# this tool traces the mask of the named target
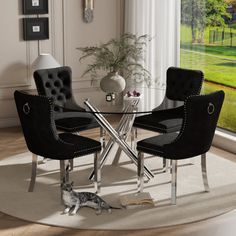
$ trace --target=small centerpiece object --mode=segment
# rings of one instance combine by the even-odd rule
[[[107,93],[106,96],[106,101],[109,102],[113,102],[111,101],[115,100],[115,94],[113,93]]]
[[[124,78],[117,73],[119,72],[113,72],[115,73],[110,73],[106,75],[106,76],[102,78],[100,82],[100,86],[103,91],[107,93],[118,93],[122,92],[125,89],[126,83]]]
[[[133,92],[127,91],[126,95],[127,93],[127,97],[140,97],[141,93],[140,95],[140,92],[137,92],[135,89]]]
[[[125,106],[131,103],[135,102],[136,104],[140,104],[140,102],[142,99],[142,94],[139,92],[135,90],[131,91],[127,91],[123,98],[123,101]],[[139,109],[138,106],[137,108]]]
[[[145,49],[147,42],[147,35],[137,36],[129,33],[123,35],[118,39],[112,39],[106,43],[100,44],[99,46],[85,47],[81,47],[77,48],[82,52],[82,56],[80,57],[80,61],[86,58],[92,57],[93,59],[92,63],[88,65],[85,71],[82,76],[87,75],[85,74],[90,73],[92,80],[99,78],[98,72],[107,73],[101,80],[100,83],[101,90],[108,94],[116,94],[121,92],[125,89],[126,83],[125,79],[131,78],[138,80],[142,79],[141,81],[145,80],[149,86],[150,85],[151,77],[149,71],[144,68],[142,62],[144,58]]]

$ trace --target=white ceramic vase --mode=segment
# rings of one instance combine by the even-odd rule
[[[101,79],[100,84],[101,89],[106,93],[118,93],[122,92],[125,88],[126,84],[126,82],[124,78],[117,73],[119,72],[114,72],[116,73],[110,73],[106,75],[106,76]]]

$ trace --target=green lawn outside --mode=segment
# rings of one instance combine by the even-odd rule
[[[181,49],[181,66],[185,68],[189,68],[202,70],[204,72],[206,80],[218,83],[236,88],[236,64],[234,61],[216,57],[213,55],[201,53],[194,51],[183,49]]]
[[[230,59],[235,62],[236,58],[236,46],[233,47],[216,45],[205,45],[197,44],[181,43],[181,47],[182,49],[186,49],[198,52],[201,52],[209,54],[216,55],[217,57],[221,57],[223,59]]]
[[[183,25],[181,25],[181,43],[186,43],[191,44],[192,42],[191,34],[191,30],[189,26]],[[224,28],[214,27],[208,27],[205,29],[204,36],[204,44],[209,44],[209,31],[211,30],[215,30],[222,31],[223,29]],[[231,25],[231,30],[229,27],[225,27],[224,30],[226,32],[233,32],[231,33],[236,34],[236,23],[233,25]],[[236,42],[236,37],[233,37],[233,42]],[[225,38],[226,42],[228,41]],[[236,46],[236,44],[233,45]]]
[[[230,23],[230,27],[234,29],[236,29],[236,23],[235,22],[231,24]]]
[[[181,28],[181,65],[184,67],[189,67],[191,64],[191,68],[204,70],[206,80],[212,81],[218,83],[236,88],[236,47],[223,46],[215,45],[210,45],[206,43],[210,41],[206,38],[209,36],[209,28],[206,29],[205,36],[205,44],[192,44],[191,33],[190,27],[184,26],[184,24]],[[236,29],[232,32],[236,33]]]
[[[204,83],[203,89],[203,93],[207,94],[218,90],[224,90],[225,94],[225,98],[224,102],[220,116],[218,123],[218,126],[222,128],[226,129],[230,131],[236,132],[236,90],[230,88],[215,84],[208,83]]]
[[[219,45],[212,45],[208,44],[209,40],[209,29],[206,29],[205,36],[205,44],[192,44],[191,35],[191,31],[189,27],[183,26],[181,28],[181,56],[180,60],[181,67],[188,68],[203,70],[206,80],[214,83],[205,83],[202,92],[207,93],[222,89],[224,90],[226,95],[220,118],[218,124],[218,126],[231,131],[236,132],[236,47],[223,46]],[[234,31],[236,32],[236,28]]]

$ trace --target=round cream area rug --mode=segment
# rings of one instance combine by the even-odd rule
[[[0,211],[18,218],[34,222],[50,225],[82,229],[122,230],[155,228],[165,226],[169,226],[193,222],[205,219],[219,215],[234,209],[236,205],[236,164],[228,160],[222,158],[212,153],[208,153],[207,158],[207,162],[209,183],[211,191],[207,193],[203,191],[204,189],[201,176],[200,161],[200,157],[194,158],[194,164],[189,164],[189,160],[179,162],[178,167],[178,174],[177,205],[170,205],[170,173],[155,174],[155,178],[145,184],[145,192],[149,192],[155,203],[154,207],[144,207],[132,209],[113,209],[111,214],[104,212],[100,215],[96,215],[95,210],[88,208],[81,208],[75,216],[61,215],[65,207],[61,204],[59,186],[59,162],[50,160],[43,164],[38,164],[38,169],[35,189],[33,193],[27,192],[31,170],[31,154],[27,152],[19,155],[13,156],[0,162]],[[111,205],[116,207],[120,207],[120,197],[123,195],[136,192],[137,187],[136,178],[136,167],[127,157],[122,156],[119,166],[112,166],[108,163],[102,170],[102,189],[99,195]],[[85,156],[87,157],[76,158],[74,171],[69,175],[74,182],[74,187],[76,191],[94,191],[93,184],[87,179],[92,169],[93,156]],[[144,162],[155,172],[161,165],[163,159],[155,157],[147,157]]]

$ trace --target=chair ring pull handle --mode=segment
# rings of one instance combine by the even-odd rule
[[[28,103],[25,103],[23,106],[23,111],[27,116],[30,112],[30,107]]]
[[[215,108],[214,104],[210,103],[208,105],[207,112],[208,110],[208,114],[210,114],[210,115],[214,113],[215,109]]]

